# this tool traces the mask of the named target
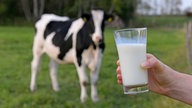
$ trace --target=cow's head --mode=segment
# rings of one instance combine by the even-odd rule
[[[104,39],[104,33],[105,21],[107,21],[111,22],[113,19],[113,15],[106,14],[103,10],[99,9],[94,9],[96,10],[91,10],[91,13],[90,14],[86,14],[82,15],[82,18],[85,19],[83,20],[87,22],[87,26],[89,26],[89,29],[90,35],[93,41],[96,45],[100,45],[98,44],[103,43]]]

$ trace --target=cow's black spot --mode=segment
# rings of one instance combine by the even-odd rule
[[[85,49],[88,49],[89,46],[93,45],[93,46],[96,50],[96,45],[95,47],[93,40],[92,42],[91,34],[93,34],[95,28],[92,23],[94,22],[92,20],[86,23],[85,24],[80,30],[77,34],[76,47],[76,52],[78,53],[76,53],[78,65],[81,66],[82,58],[82,54]]]
[[[63,59],[65,55],[72,47],[72,35],[74,34],[70,34],[69,38],[66,40],[63,39],[65,38],[72,23],[72,21],[51,21],[47,26],[47,27],[44,33],[44,37],[46,40],[46,38],[50,33],[55,32],[55,34],[52,40],[52,42],[55,46],[59,47],[60,51],[59,56],[58,54],[58,59],[63,60]]]
[[[68,32],[69,28],[71,25],[73,21],[71,20],[69,21],[52,21],[47,24],[44,34],[44,39],[46,39],[48,35],[54,32],[58,33],[62,31],[64,38]]]
[[[62,60],[63,60],[63,59],[65,55],[72,47],[72,33],[69,38],[68,39],[68,40],[61,42],[58,46],[60,49],[60,54],[58,56],[59,59]],[[56,35],[54,39],[53,37],[53,42],[54,44],[56,40],[57,41]]]

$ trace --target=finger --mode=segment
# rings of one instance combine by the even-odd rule
[[[122,80],[122,75],[121,74],[117,74],[117,78],[118,80]]]
[[[116,72],[117,74],[121,74],[121,71],[120,66],[118,66]]]
[[[141,66],[144,68],[148,68],[146,69],[152,68],[156,70],[158,70],[158,72],[162,71],[164,67],[163,63],[160,62],[156,57],[151,54],[147,54],[147,60],[142,63]]]
[[[147,59],[149,59],[149,58],[153,57],[153,55],[149,53],[146,54]]]
[[[157,60],[152,54],[148,54],[146,55],[147,59],[147,60],[142,63],[141,66],[144,68],[152,68],[153,66],[157,61]]]
[[[118,59],[116,63],[119,67],[120,65],[120,61]]]
[[[117,80],[118,84],[122,84],[122,80],[118,80],[118,82]]]

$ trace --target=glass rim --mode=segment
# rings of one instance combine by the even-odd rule
[[[130,31],[143,30],[147,30],[147,27],[142,27],[140,28],[133,28],[121,29],[113,31],[116,32],[114,33],[125,31]]]

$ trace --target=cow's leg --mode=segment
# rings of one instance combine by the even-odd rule
[[[59,91],[59,86],[57,78],[58,64],[52,59],[51,58],[49,66],[50,68],[50,76],[52,83],[52,87],[54,91]]]
[[[97,102],[99,100],[97,90],[97,85],[99,70],[99,69],[98,67],[95,71],[91,71],[90,73],[91,87],[91,95],[93,102]]]
[[[91,85],[91,95],[93,102],[97,102],[99,99],[97,91],[97,84],[99,71],[93,71],[90,73]]]
[[[84,103],[86,101],[87,97],[87,92],[86,87],[88,80],[86,73],[85,66],[83,63],[80,67],[77,63],[76,66],[79,78],[81,90],[81,94],[80,98],[82,103]]]
[[[30,89],[31,91],[35,91],[36,89],[36,79],[37,73],[39,70],[41,59],[41,57],[39,56],[33,56],[33,59],[31,65],[31,78]]]
[[[36,89],[36,79],[37,73],[39,70],[41,59],[43,52],[43,47],[41,42],[39,41],[38,40],[37,35],[34,40],[33,49],[33,59],[31,63],[31,76],[30,89],[31,91],[35,91]]]
[[[92,63],[92,64],[89,65],[90,70],[91,70],[90,74],[91,86],[91,97],[93,101],[93,102],[97,102],[99,99],[97,89],[97,83],[100,69],[101,63],[101,57],[98,57],[95,63],[94,59]]]

